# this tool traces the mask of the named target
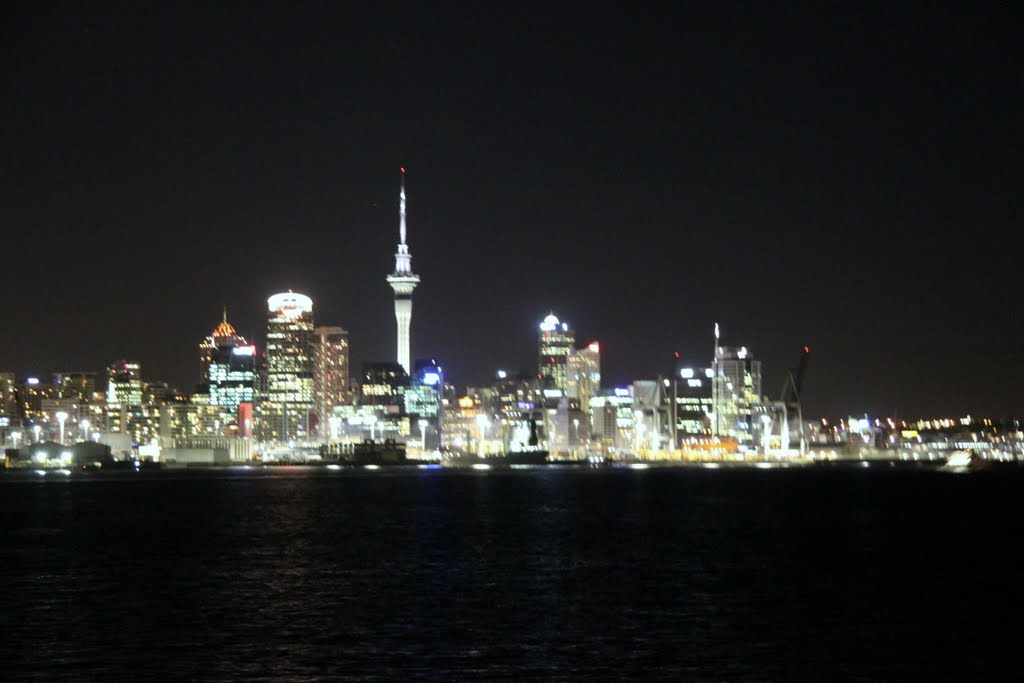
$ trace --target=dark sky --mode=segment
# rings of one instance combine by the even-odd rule
[[[0,283],[5,299],[0,368],[21,372],[100,367],[121,356],[141,360],[145,376],[188,386],[197,378],[196,344],[217,323],[224,302],[240,331],[262,344],[266,296],[289,287],[314,297],[317,322],[349,329],[356,363],[393,357],[394,319],[388,285],[397,233],[397,168],[408,167],[410,251],[422,282],[414,301],[413,354],[437,356],[458,385],[485,382],[495,368],[534,365],[536,325],[551,308],[575,325],[582,340],[600,339],[606,380],[614,384],[664,371],[676,350],[698,362],[709,359],[716,319],[726,343],[747,344],[766,364],[771,392],[805,343],[814,351],[805,394],[808,413],[1007,414],[1024,412],[1020,252],[1015,246],[1022,223],[1024,87],[1020,18],[1013,3],[669,3],[650,5],[478,3],[444,11],[430,3],[24,3],[0,7]]]

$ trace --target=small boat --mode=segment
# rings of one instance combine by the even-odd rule
[[[946,461],[942,468],[945,471],[960,473],[967,473],[985,470],[991,468],[992,462],[979,456],[978,454],[970,450],[955,451]]]

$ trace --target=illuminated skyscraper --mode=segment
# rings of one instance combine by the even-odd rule
[[[600,354],[600,344],[595,341],[580,349],[571,349],[567,359],[567,397],[579,400],[579,409],[588,415],[590,399],[597,394],[600,388],[601,375]]]
[[[746,347],[731,347],[717,346],[713,371],[712,398],[714,409],[714,435],[735,438],[741,444],[752,443],[755,426],[753,422],[754,416],[761,404],[761,364]]]
[[[268,441],[282,441],[307,437],[310,414],[313,409],[313,363],[314,337],[312,300],[307,296],[289,291],[271,296],[268,300],[268,324],[266,349],[267,367],[266,391],[259,411],[260,439]]]
[[[139,362],[120,360],[112,364],[108,369],[108,389],[106,399],[107,404],[112,405],[139,406],[143,404],[143,384]]]
[[[564,393],[567,388],[568,380],[567,365],[569,353],[574,347],[575,340],[574,332],[566,323],[562,322],[551,312],[540,325],[539,346],[539,361],[538,374],[545,380]]]
[[[225,413],[230,413],[232,418],[237,418],[238,407],[242,403],[252,403],[255,396],[256,360],[255,347],[250,345],[218,346],[212,355],[208,370],[209,399],[211,405],[225,407]]]
[[[208,337],[199,344],[200,372],[201,381],[205,383],[208,378],[209,365],[212,357],[218,347],[238,347],[248,344],[242,336],[238,335],[235,329],[227,320],[227,311],[225,306],[223,313],[222,322],[217,325]]]
[[[223,320],[200,345],[200,360],[203,383],[208,387],[209,405],[222,407],[225,421],[232,422],[237,419],[238,406],[242,403],[252,403],[255,397],[256,375],[256,349],[245,340],[227,320],[225,308]]]
[[[349,348],[348,333],[340,327],[316,327],[315,332],[314,361],[314,400],[318,421],[319,434],[323,436],[334,407],[346,404],[348,400],[349,362]]]
[[[442,398],[444,383],[444,375],[442,367],[433,359],[418,359],[415,363],[415,370],[405,394],[405,412],[409,419],[410,436],[414,434],[417,445],[422,448],[438,448],[440,444],[440,434],[443,421]]]
[[[394,291],[395,312],[397,327],[397,346],[396,361],[407,373],[411,372],[410,339],[410,331],[412,311],[412,295],[420,280],[419,276],[415,275],[411,268],[411,257],[406,241],[406,198],[404,186],[405,169],[402,168],[399,209],[400,217],[400,241],[395,257],[395,271],[386,279]]]

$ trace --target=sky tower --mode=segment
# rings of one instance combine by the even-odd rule
[[[410,349],[410,330],[412,311],[412,293],[421,279],[411,271],[411,257],[406,241],[406,198],[404,185],[405,169],[401,168],[401,179],[399,208],[400,218],[400,241],[395,257],[395,271],[386,279],[394,291],[395,301],[395,313],[397,325],[397,361],[407,372],[411,374]]]

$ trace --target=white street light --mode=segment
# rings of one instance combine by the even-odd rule
[[[330,431],[330,437],[332,441],[337,440],[340,427],[342,420],[339,416],[330,416],[328,420]]]
[[[370,437],[371,441],[375,441],[375,426],[377,422],[377,417],[373,415],[366,417],[366,421],[370,424]]]
[[[59,411],[54,414],[59,423],[59,433],[60,435],[59,442],[62,446],[64,443],[65,423],[69,415],[63,411]]]
[[[22,436],[20,432],[15,431],[11,433],[11,437],[13,445],[16,450],[18,446],[18,442]]]
[[[39,425],[34,425],[32,429],[34,435],[34,439],[35,443],[38,443],[40,439],[40,433],[43,428]]]
[[[82,419],[79,424],[81,434],[80,434],[82,441],[88,441],[89,437],[89,433],[90,423],[88,419]]]
[[[421,450],[426,451],[425,436],[425,431],[428,424],[428,421],[424,419],[417,420],[420,428],[421,434]]]

